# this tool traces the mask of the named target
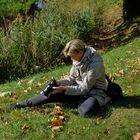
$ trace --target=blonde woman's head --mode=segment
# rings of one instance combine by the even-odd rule
[[[76,55],[82,51],[84,51],[86,46],[87,46],[83,41],[78,39],[74,39],[74,40],[69,41],[66,45],[63,51],[64,55],[67,56]]]

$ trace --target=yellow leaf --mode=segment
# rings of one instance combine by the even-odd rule
[[[62,119],[58,117],[53,117],[51,121],[53,126],[58,126],[62,124]]]
[[[25,93],[28,93],[28,90],[26,89],[22,91]]]
[[[52,126],[51,130],[54,131],[59,131],[64,127],[62,126]]]
[[[64,111],[63,113],[62,110],[60,106],[55,106],[54,111],[53,110],[52,115],[64,115]]]

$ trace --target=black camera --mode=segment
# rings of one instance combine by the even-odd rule
[[[40,94],[44,94],[46,96],[51,92],[53,91],[53,87],[56,87],[57,85],[56,81],[53,77],[51,80],[49,80],[46,88],[40,92]]]

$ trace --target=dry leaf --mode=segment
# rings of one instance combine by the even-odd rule
[[[109,133],[110,135],[110,132],[108,128],[107,127],[104,131],[104,134],[108,135]]]
[[[68,71],[67,73],[62,75],[60,79],[65,79],[69,77],[70,75],[70,73]]]
[[[95,125],[97,125],[101,122],[102,118],[103,117],[97,117],[95,123]]]
[[[51,119],[51,121],[53,126],[55,126],[62,125],[63,119],[62,119],[58,116],[54,117]]]
[[[19,95],[18,93],[15,93],[11,96],[15,99],[18,99]]]
[[[26,80],[21,80],[16,84],[20,86],[22,84],[28,81]]]
[[[65,113],[63,112],[61,107],[57,105],[56,105],[53,110],[54,111],[48,114],[52,115],[53,115],[53,116],[50,122],[51,122],[51,125],[48,127],[51,128],[52,131],[58,130],[62,130],[60,129],[63,128],[62,123],[63,125],[64,118],[63,114]]]
[[[110,72],[108,75],[109,79],[112,79],[112,74]]]
[[[126,51],[127,54],[132,54],[132,51]]]
[[[10,97],[16,99],[19,97],[19,94],[15,92],[11,92]]]
[[[42,84],[40,83],[38,83],[34,86],[38,89],[40,89],[42,86]]]
[[[51,115],[58,115],[56,116],[60,115],[62,116],[63,114],[64,116],[64,112],[62,112],[62,110],[60,106],[55,106],[54,110],[53,111],[53,112],[48,113]]]
[[[28,130],[29,128],[25,123],[22,127],[21,125],[21,130],[24,131]]]
[[[133,91],[131,86],[127,86],[128,90],[127,88],[128,93],[132,93]]]
[[[64,127],[62,126],[52,126],[51,130],[54,131],[59,131]]]
[[[133,69],[132,72],[133,75],[137,75],[139,72],[139,70],[137,69]]]
[[[31,87],[27,87],[29,88],[23,90],[24,93],[29,93],[27,92],[31,91]]]
[[[119,74],[122,76],[124,76],[124,70],[123,69],[119,71]]]
[[[25,93],[28,93],[28,90],[26,89],[22,91]]]
[[[64,112],[57,110],[55,112],[54,110],[54,115],[64,115]]]
[[[55,106],[55,110],[62,110],[60,106]]]

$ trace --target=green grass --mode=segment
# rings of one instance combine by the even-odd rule
[[[49,120],[52,118],[48,114],[48,112],[53,110],[54,104],[47,105],[37,108],[30,108],[12,111],[13,112],[7,113],[3,112],[3,108],[4,109],[11,104],[32,96],[38,93],[45,84],[47,80],[51,78],[52,74],[57,80],[62,75],[69,71],[70,66],[58,68],[57,70],[52,70],[48,72],[44,73],[40,73],[26,78],[26,79],[14,81],[13,82],[0,85],[0,93],[7,92],[11,93],[4,96],[0,97],[0,139],[8,139],[13,140],[17,139],[32,140],[48,140],[52,139],[61,140],[117,140],[131,140],[132,136],[140,130],[140,95],[139,91],[140,85],[140,74],[139,76],[140,68],[140,44],[140,39],[138,38],[126,45],[118,47],[111,50],[107,52],[102,53],[105,63],[106,68],[106,72],[112,74],[113,77],[115,77],[115,81],[120,84],[123,90],[125,97],[124,99],[118,102],[111,103],[102,109],[97,116],[90,118],[83,118],[78,115],[77,110],[62,107],[65,114],[64,128],[60,131],[56,132],[52,132],[48,127],[50,124]]]
[[[29,1],[20,0],[16,1],[18,0],[1,0],[0,3],[0,17],[4,17],[2,16],[9,17],[16,17],[17,15],[20,11],[21,10],[25,12],[29,9],[30,5],[35,1],[33,0],[27,0]]]

